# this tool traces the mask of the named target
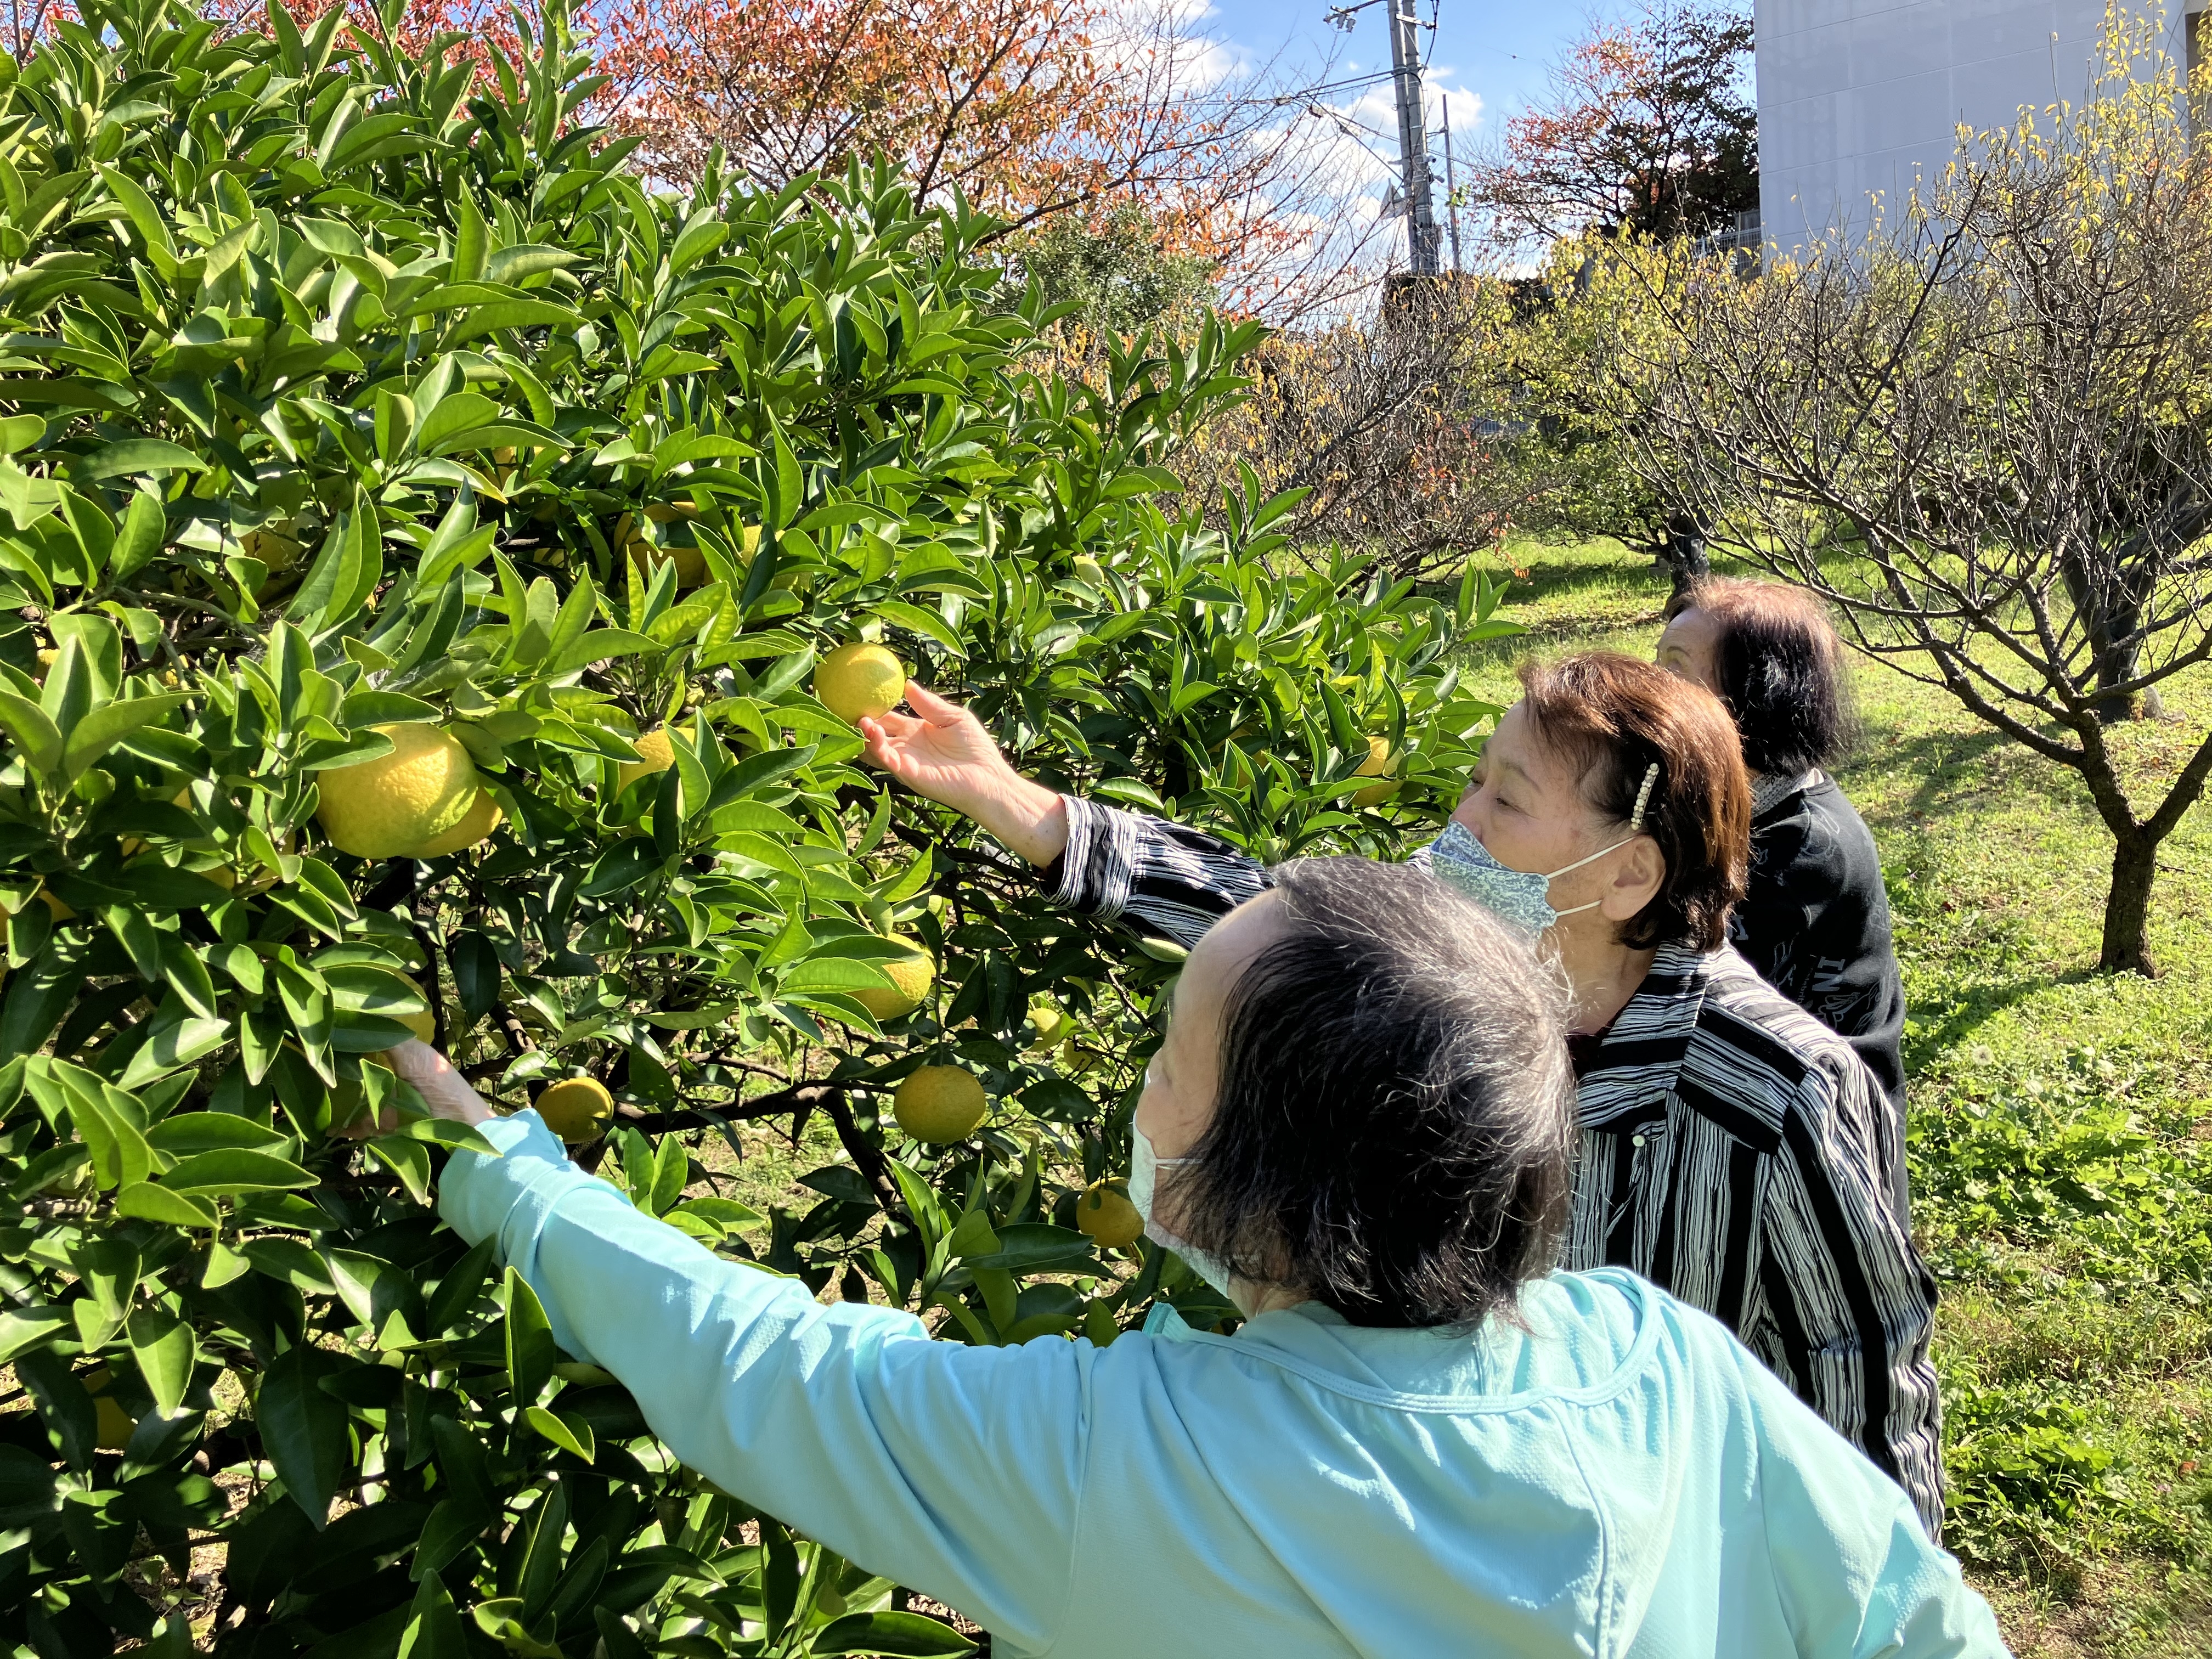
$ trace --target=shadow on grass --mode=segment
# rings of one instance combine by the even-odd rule
[[[2099,976],[2094,969],[2078,968],[2058,973],[2021,975],[1996,984],[1981,983],[1959,994],[1948,1013],[1935,1024],[1908,1025],[1903,1045],[1904,1065],[1908,1079],[1920,1077],[1936,1060],[1963,1043],[1978,1028],[2004,1011],[2035,994],[2058,986],[2086,983]],[[1945,1000],[1939,996],[1917,998],[1921,1003]]]
[[[1901,771],[1918,776],[1919,782],[1906,802],[1870,813],[1862,805],[1870,826],[1886,825],[1911,830],[1928,827],[1917,821],[1955,810],[1961,805],[1960,793],[1978,794],[1988,787],[1982,780],[1965,775],[1968,768],[2010,741],[2002,734],[1985,726],[1972,732],[1936,732],[1908,738],[1863,737],[1848,763],[1838,769],[1838,781],[1848,793],[1855,784],[1876,784],[1883,772]],[[1967,785],[1963,792],[1954,792],[1954,786]]]

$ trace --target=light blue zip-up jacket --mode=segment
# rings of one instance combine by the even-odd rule
[[[1796,1399],[1717,1323],[1623,1272],[1553,1274],[1526,1287],[1522,1329],[1495,1318],[1474,1338],[1352,1327],[1318,1304],[1261,1314],[1231,1338],[1193,1332],[1170,1316],[1103,1348],[1051,1337],[1003,1349],[932,1340],[914,1316],[869,1304],[818,1304],[799,1283],[721,1259],[576,1168],[533,1112],[484,1126],[504,1158],[456,1153],[443,1176],[442,1213],[471,1242],[491,1237],[541,1297],[559,1345],[628,1384],[653,1430],[689,1466],[836,1551],[981,1622],[1006,1659],[1175,1659],[1602,1656],[2002,1656],[1990,1611],[1927,1537],[1903,1492]]]

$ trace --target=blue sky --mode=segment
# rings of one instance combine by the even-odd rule
[[[1449,94],[1455,146],[1471,124],[1486,129],[1543,88],[1549,68],[1573,40],[1586,30],[1593,15],[1619,8],[1573,3],[1534,4],[1513,0],[1419,0],[1424,21],[1438,4],[1427,80],[1433,99],[1439,90]],[[1369,71],[1389,67],[1388,39],[1380,3],[1358,12],[1352,34],[1342,36],[1324,22],[1329,0],[1213,0],[1198,28],[1241,49],[1241,55],[1265,58],[1283,49],[1291,61],[1319,62],[1333,44],[1343,54],[1346,68]],[[1345,105],[1352,94],[1338,94],[1330,101]]]
[[[1319,191],[1292,213],[1320,211],[1320,202],[1366,202],[1282,269],[1328,270],[1349,275],[1402,260],[1403,221],[1385,220],[1378,212],[1397,171],[1397,144],[1384,0],[1361,7],[1347,35],[1327,22],[1331,0],[1122,0],[1135,11],[1164,4],[1190,33],[1210,40],[1217,74],[1271,65],[1262,78],[1276,89],[1313,85],[1334,52],[1329,84],[1298,120],[1305,176]],[[1436,182],[1444,184],[1443,123],[1447,108],[1455,154],[1464,161],[1509,116],[1547,88],[1551,70],[1599,15],[1619,15],[1636,0],[1565,0],[1548,5],[1498,0],[1416,0],[1422,21],[1436,16],[1437,27],[1421,31],[1428,49],[1425,87]],[[1365,86],[1340,84],[1380,72]]]

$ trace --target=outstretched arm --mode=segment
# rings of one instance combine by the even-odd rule
[[[1221,916],[1270,884],[1266,869],[1243,852],[1200,831],[1058,793],[1018,775],[974,714],[910,681],[906,693],[915,714],[893,713],[860,722],[869,760],[922,795],[963,812],[1030,864],[1046,869],[1055,902],[1075,911],[1130,921],[1139,930],[1191,946]]]
[[[684,1234],[637,1210],[611,1185],[579,1171],[533,1112],[496,1121],[434,1050],[410,1042],[396,1060],[441,1115],[481,1121],[503,1157],[456,1152],[441,1178],[441,1214],[471,1243],[489,1237],[538,1294],[560,1346],[613,1372],[633,1393],[649,1425],[688,1466],[869,1570],[918,1589],[984,1623],[1023,1652],[1049,1648],[1066,1601],[1079,1513],[1092,1350],[1085,1345],[1048,1341],[1006,1349],[932,1341],[919,1320],[900,1310],[852,1303],[822,1305],[798,1282],[716,1256]]]

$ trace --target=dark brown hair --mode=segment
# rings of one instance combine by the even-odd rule
[[[1705,951],[1724,943],[1729,910],[1744,896],[1749,857],[1750,787],[1735,723],[1719,700],[1703,688],[1638,659],[1614,653],[1594,652],[1522,664],[1519,672],[1532,725],[1541,741],[1576,769],[1581,795],[1608,824],[1627,825],[1647,770],[1659,767],[1642,826],[1664,856],[1666,872],[1660,890],[1643,911],[1621,927],[1621,942],[1642,950],[1668,940],[1684,940]]]
[[[1538,958],[1534,941],[1425,870],[1343,856],[1294,861],[1273,872],[1285,933],[1243,968],[1224,1005],[1219,1082],[1212,1121],[1174,1179],[1177,1231],[1195,1247],[1224,1258],[1239,1278],[1296,1287],[1362,1326],[1471,1329],[1495,1311],[1512,1316],[1520,1285],[1554,1264],[1569,1211],[1574,1083],[1564,1042],[1567,1005],[1563,981]]]
[[[1836,761],[1849,745],[1853,726],[1840,640],[1820,600],[1808,590],[1784,582],[1710,577],[1671,598],[1664,612],[1668,622],[1692,607],[1711,617],[1716,626],[1716,670],[1720,697],[1738,726],[1746,765],[1757,772],[1791,777]]]

